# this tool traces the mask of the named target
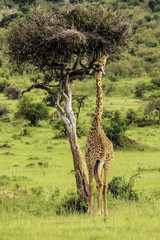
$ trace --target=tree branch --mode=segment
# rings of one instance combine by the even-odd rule
[[[48,87],[43,84],[35,84],[31,86],[27,89],[22,92],[22,95],[27,92],[29,92],[33,89],[35,88],[39,88],[45,90],[50,94],[57,94],[57,93],[53,91]]]
[[[73,66],[72,70],[75,70],[78,65],[80,61],[80,53],[79,53],[77,58]]]
[[[61,94],[59,91],[58,93],[53,91],[48,87],[43,84],[35,84],[31,86],[27,89],[22,92],[22,96],[25,93],[30,91],[35,88],[39,88],[45,90],[50,94],[55,94],[57,97],[57,99],[54,105],[56,109],[57,109],[60,115],[62,120],[63,120],[66,125],[70,124],[70,121],[66,117],[64,113],[62,108],[60,106]]]
[[[70,122],[66,116],[65,115],[62,108],[61,109],[59,102],[60,104],[61,94],[62,93],[57,93],[57,99],[54,105],[55,105],[55,107],[58,111],[60,115],[60,116],[64,123],[68,126],[70,123]]]
[[[70,81],[80,79],[80,80],[86,77],[92,77],[93,75],[94,74],[90,74],[90,69],[86,69],[88,68],[84,69],[78,69],[70,73],[69,78]]]

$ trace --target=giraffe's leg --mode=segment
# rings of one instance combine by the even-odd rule
[[[98,195],[98,215],[101,215],[102,213],[102,198],[103,184],[102,180],[103,172],[102,174],[103,163],[99,160],[97,160],[94,171],[96,181],[97,185]]]
[[[103,186],[102,181],[99,181],[97,185],[98,185],[98,215],[102,215],[102,196]]]
[[[104,171],[104,167],[103,167],[101,172],[101,176],[102,186],[102,199],[103,197],[103,192],[104,186],[103,181]],[[101,214],[103,214],[103,203],[102,205],[103,201],[101,199]]]
[[[104,215],[108,217],[107,204],[107,195],[108,185],[109,173],[107,168],[105,168],[104,173]]]
[[[105,163],[104,166],[104,215],[107,216],[108,216],[107,205],[107,198],[108,182],[111,170],[113,164],[114,158],[113,148],[111,144],[110,154],[107,156],[106,157]]]
[[[91,214],[92,213],[92,209],[93,195],[93,186],[94,188],[93,181],[93,173],[91,170],[89,173],[89,200],[88,213]]]

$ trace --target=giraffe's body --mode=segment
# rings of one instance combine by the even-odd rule
[[[98,191],[98,214],[101,215],[102,213],[102,192],[104,187],[104,215],[108,215],[107,210],[107,196],[108,180],[114,158],[112,142],[107,138],[102,126],[102,110],[103,112],[102,105],[103,104],[102,97],[102,86],[101,80],[102,76],[102,72],[104,73],[106,62],[108,55],[100,59],[95,63],[96,71],[96,81],[97,91],[96,108],[92,125],[89,132],[87,139],[85,151],[85,156],[88,169],[89,173],[89,213],[93,212],[92,211],[92,205],[93,183],[93,175],[95,175],[96,182]],[[103,184],[103,171],[104,173],[104,186]]]

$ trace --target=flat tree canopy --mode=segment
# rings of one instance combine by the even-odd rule
[[[40,9],[35,9],[26,19],[20,20],[13,24],[7,34],[8,48],[11,62],[18,66],[23,68],[25,64],[32,64],[41,70],[46,70],[63,68],[72,70],[73,71],[78,67],[84,70],[85,68],[85,73],[88,73],[87,69],[91,68],[95,60],[106,53],[113,54],[119,53],[120,47],[127,45],[127,40],[130,34],[130,25],[118,12],[114,12],[110,10],[106,10],[99,6],[94,7],[90,6],[84,6],[79,4],[70,10],[65,10],[54,13],[55,12],[49,12],[45,13]]]

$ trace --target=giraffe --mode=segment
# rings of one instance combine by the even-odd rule
[[[103,129],[102,124],[102,113],[103,109],[102,92],[102,82],[101,80],[102,76],[105,72],[106,62],[109,56],[110,55],[106,55],[102,57],[95,63],[94,62],[96,74],[96,86],[97,90],[96,103],[96,107],[94,116],[92,124],[87,138],[85,152],[86,163],[88,168],[89,176],[89,204],[88,211],[90,215],[92,212],[93,190],[94,186],[93,181],[93,174],[95,177],[98,193],[98,215],[102,215],[102,192],[104,189],[104,215],[108,217],[107,206],[107,197],[108,181],[114,158],[113,147],[112,143],[107,137]],[[103,174],[104,176],[104,186],[103,183]]]

